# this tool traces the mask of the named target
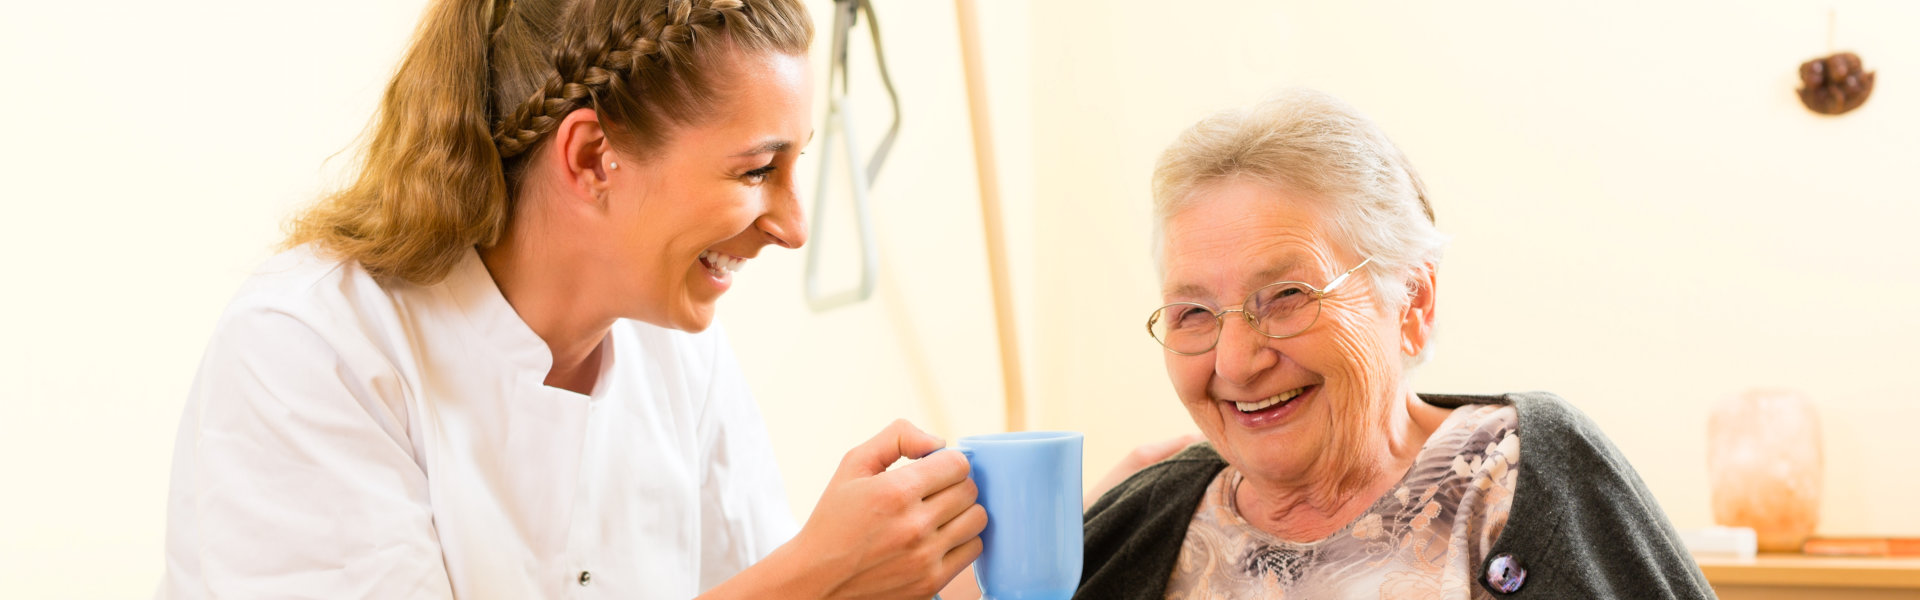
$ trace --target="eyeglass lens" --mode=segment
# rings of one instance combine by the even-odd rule
[[[1320,305],[1317,295],[1304,284],[1288,282],[1269,285],[1254,291],[1242,305],[1241,310],[1256,330],[1270,337],[1288,337],[1304,331],[1317,319]],[[1152,335],[1168,348],[1180,353],[1201,353],[1211,348],[1217,341],[1225,314],[1217,317],[1214,312],[1195,304],[1175,304],[1160,308],[1150,320]]]

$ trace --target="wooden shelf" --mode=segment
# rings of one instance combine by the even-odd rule
[[[1704,557],[1695,557],[1710,583],[1716,586],[1779,586],[1845,588],[1868,588],[1920,590],[1920,558],[1904,557],[1895,558],[1811,556],[1794,553],[1764,553],[1750,560]]]

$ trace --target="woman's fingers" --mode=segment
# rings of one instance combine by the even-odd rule
[[[900,487],[907,495],[916,500],[928,498],[939,492],[963,482],[971,483],[968,477],[970,466],[963,453],[950,451],[934,453],[914,462],[880,475],[878,477]]]
[[[893,422],[872,438],[849,451],[843,459],[834,477],[834,481],[877,475],[886,471],[888,467],[901,458],[920,458],[944,446],[944,441],[921,430],[902,418]]]
[[[962,476],[958,481],[947,487],[936,491],[925,498],[926,505],[933,512],[934,518],[932,522],[937,526],[941,527],[958,517],[970,507],[977,506],[978,489],[975,483],[962,472]]]
[[[942,570],[947,573],[959,574],[969,566],[981,553],[983,549],[983,543],[977,536],[968,539],[964,542],[948,551],[941,559]],[[984,525],[984,516],[982,521]]]
[[[978,535],[985,525],[985,511],[976,504],[977,489],[968,477],[970,465],[962,452],[936,452],[944,442],[904,421],[895,421],[879,434],[849,451],[800,533],[790,543],[810,565],[803,568],[825,580],[834,597],[929,597],[978,555]],[[914,462],[888,471],[900,458],[919,458]]]
[[[963,509],[961,513],[957,515],[938,528],[936,535],[945,541],[947,547],[959,547],[969,540],[976,540],[989,522],[989,516],[982,505],[974,504]]]
[[[961,515],[948,522],[935,532],[931,539],[945,552],[939,556],[936,579],[942,583],[942,587],[949,586],[955,577],[964,576],[963,572],[981,553],[984,545],[978,534],[984,529],[987,519],[985,509],[976,504],[966,509]]]

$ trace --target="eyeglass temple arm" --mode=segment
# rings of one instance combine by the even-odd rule
[[[1371,262],[1372,258],[1369,257],[1359,264],[1343,273],[1332,281],[1321,291],[1321,295],[1329,294],[1346,280],[1354,273]]]

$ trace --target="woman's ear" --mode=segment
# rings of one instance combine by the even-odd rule
[[[583,108],[569,113],[555,131],[553,160],[563,186],[580,200],[602,206],[609,184],[609,171],[617,160],[610,141],[594,110]]]
[[[1408,290],[1407,303],[1401,315],[1402,345],[1401,351],[1408,356],[1419,356],[1430,342],[1433,330],[1436,300],[1437,264],[1427,261],[1414,276],[1407,281]]]

